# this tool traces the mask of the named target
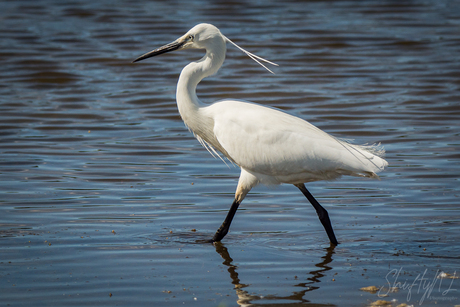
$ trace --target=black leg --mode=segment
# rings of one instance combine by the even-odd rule
[[[239,202],[235,199],[224,221],[213,237],[212,242],[218,242],[222,240],[228,232],[232,221],[235,214],[240,204],[240,202]]]
[[[337,245],[340,243],[338,243],[333,230],[327,210],[323,208],[306,188],[304,184],[300,184],[296,184],[295,186],[300,189],[300,190],[313,206],[315,209],[322,224],[324,228],[325,229],[330,241],[333,245]]]

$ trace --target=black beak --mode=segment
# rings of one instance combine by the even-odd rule
[[[149,52],[139,57],[132,62],[133,63],[149,58],[155,56],[165,53],[177,50],[182,48],[182,46],[187,42],[184,40],[177,40],[173,42],[156,49]]]

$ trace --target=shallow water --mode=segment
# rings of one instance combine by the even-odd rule
[[[460,1],[389,1],[371,2],[349,1],[228,2],[224,4],[207,1],[16,1],[1,2],[0,64],[0,306],[114,306],[160,306],[164,305],[225,306],[365,306],[380,298],[397,304],[451,306],[460,304],[460,279],[436,279],[440,272],[460,274],[459,244],[460,112]],[[307,184],[311,192],[328,209],[340,245],[331,251],[325,234],[312,208],[294,186],[256,187],[244,201],[223,244],[213,245],[199,242],[212,237],[231,204],[239,173],[237,168],[212,158],[183,126],[175,104],[175,87],[181,67],[201,56],[201,51],[180,52],[131,64],[132,59],[179,36],[199,22],[212,23],[237,44],[280,65],[272,76],[230,45],[222,70],[199,85],[198,94],[206,103],[225,98],[243,99],[283,109],[307,120],[335,136],[354,139],[354,143],[383,143],[389,165],[379,181],[352,178]],[[399,291],[384,298],[358,289],[368,286],[399,286]]]

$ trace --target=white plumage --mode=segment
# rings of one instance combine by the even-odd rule
[[[310,201],[315,208],[332,244],[338,245],[327,212],[311,195],[305,187],[303,183],[321,180],[332,180],[344,175],[378,178],[377,173],[383,170],[388,163],[380,157],[384,153],[383,148],[376,146],[357,146],[336,138],[317,128],[303,119],[288,114],[280,110],[239,100],[225,100],[206,105],[199,100],[196,94],[196,87],[202,79],[217,72],[225,59],[226,43],[230,42],[264,67],[270,71],[261,61],[276,65],[244,50],[224,36],[215,26],[208,24],[199,24],[175,41],[169,44],[145,54],[133,62],[171,51],[191,48],[207,50],[202,60],[188,64],[181,72],[177,86],[176,98],[179,112],[184,122],[202,144],[214,155],[218,151],[242,169],[234,201],[225,221],[216,233],[212,241],[220,241],[227,233],[234,215],[239,205],[249,191],[258,184],[276,184],[287,183],[296,185]]]

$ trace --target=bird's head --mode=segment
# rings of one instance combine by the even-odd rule
[[[185,34],[174,41],[168,44],[144,54],[133,61],[133,63],[158,55],[176,50],[189,49],[203,49],[219,51],[218,53],[225,55],[225,45],[227,41],[232,44],[242,51],[251,58],[270,72],[274,73],[264,65],[261,61],[277,66],[278,65],[249,52],[240,47],[222,34],[218,28],[210,24],[202,23],[195,26]]]
[[[174,41],[168,44],[156,49],[149,52],[139,57],[133,61],[133,63],[158,55],[168,52],[185,49],[207,49],[211,47],[216,44],[225,45],[226,39],[221,33],[218,28],[210,24],[201,23],[197,25],[191,29],[185,34]]]

